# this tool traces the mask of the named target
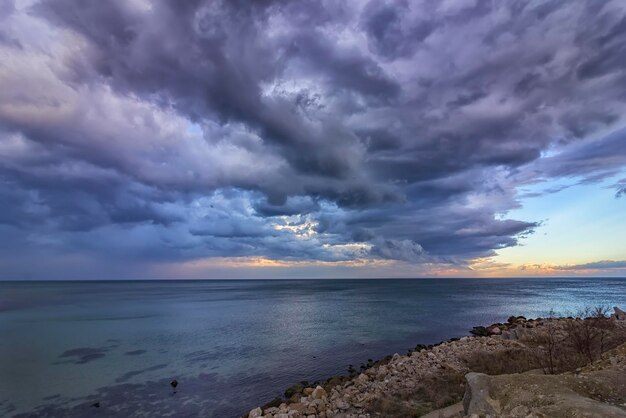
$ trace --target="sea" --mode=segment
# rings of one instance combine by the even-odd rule
[[[0,282],[0,416],[37,417],[240,417],[254,407],[281,396],[286,388],[300,381],[315,381],[346,373],[350,364],[358,370],[361,364],[395,353],[405,354],[417,344],[429,344],[467,335],[473,326],[506,321],[509,316],[546,317],[551,310],[560,315],[574,315],[587,306],[626,307],[626,278],[522,278],[518,279],[475,279],[259,280],[221,280]]]

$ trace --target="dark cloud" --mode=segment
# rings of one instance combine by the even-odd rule
[[[379,2],[369,2],[365,8],[362,18],[362,24],[369,42],[370,48],[378,55],[386,59],[396,59],[412,54],[424,39],[436,29],[436,24],[434,20],[424,19],[410,19],[409,5],[405,2],[401,1],[395,3]]]
[[[600,77],[615,72],[621,73],[626,63],[625,55],[626,51],[625,43],[626,39],[626,18],[622,17],[619,21],[612,23],[605,18],[605,23],[609,26],[599,25],[595,28],[599,31],[592,34],[593,38],[591,45],[595,46],[596,50],[590,51],[590,56],[582,61],[577,70],[578,78],[585,79]]]
[[[626,269],[626,260],[604,260],[600,261],[588,263],[569,266],[562,266],[558,268],[565,270],[593,270],[597,269],[601,270],[622,269]]]
[[[112,1],[40,0],[31,5],[0,1],[0,46],[3,59],[0,77],[0,226],[16,244],[0,246],[5,257],[20,251],[51,257],[69,253],[84,258],[150,262],[184,262],[213,257],[260,256],[281,260],[344,261],[367,258],[461,265],[512,245],[539,225],[535,219],[507,220],[501,215],[519,206],[517,187],[551,178],[570,177],[589,182],[619,174],[626,163],[624,146],[626,13],[619,2],[574,1],[494,2],[372,1],[368,2],[284,1]],[[625,192],[616,184],[617,197]]]
[[[255,207],[255,211],[262,216],[268,217],[277,216],[282,216],[305,215],[312,212],[316,212],[320,210],[320,206],[319,202],[307,196],[291,196],[282,205],[274,205],[265,200],[258,201]]]
[[[540,175],[547,177],[570,177],[581,178],[585,181],[592,182],[617,174],[626,163],[626,129],[620,129],[601,137],[574,144],[551,156],[542,159],[527,170],[532,170],[532,176]]]
[[[424,261],[426,253],[420,245],[410,240],[379,240],[374,240],[375,244],[371,250],[371,254],[382,258],[400,260],[419,263]]]

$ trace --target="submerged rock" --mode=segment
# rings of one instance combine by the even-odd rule
[[[302,393],[304,389],[303,385],[299,383],[297,383],[288,388],[284,393],[284,394],[286,398],[290,398],[295,395],[298,394]]]
[[[470,330],[470,333],[476,336],[489,336],[490,334],[490,332],[483,326],[477,326]]]

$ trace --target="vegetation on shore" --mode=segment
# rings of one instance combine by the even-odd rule
[[[528,319],[518,316],[511,316],[506,323],[493,324],[487,327],[475,327],[471,332],[473,336],[454,339],[432,346],[418,345],[404,356],[396,354],[377,361],[369,360],[357,369],[350,365],[347,375],[333,377],[323,382],[301,382],[287,389],[284,399],[277,399],[250,412],[247,417],[274,417],[278,418],[299,417],[315,418],[344,417],[418,417],[437,409],[460,403],[468,389],[466,375],[471,372],[492,375],[506,375],[536,370],[541,374],[552,375],[579,370],[585,366],[601,360],[604,353],[626,342],[626,314],[615,307],[615,314],[609,316],[606,308],[584,309],[575,316],[558,318],[551,312],[546,318]],[[463,416],[463,412],[455,411],[453,416]]]

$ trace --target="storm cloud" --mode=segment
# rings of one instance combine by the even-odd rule
[[[482,2],[448,1],[296,1],[0,0],[0,214],[0,264],[5,260],[2,277],[20,273],[9,261],[26,252],[45,264],[62,256],[102,262],[173,263],[224,257],[259,257],[283,261],[347,262],[366,259],[462,266],[516,244],[539,226],[539,219],[510,219],[503,215],[520,206],[518,187],[564,176],[588,183],[619,175],[626,164],[626,8],[623,2],[594,0]],[[624,181],[615,185],[617,197],[624,194]]]

